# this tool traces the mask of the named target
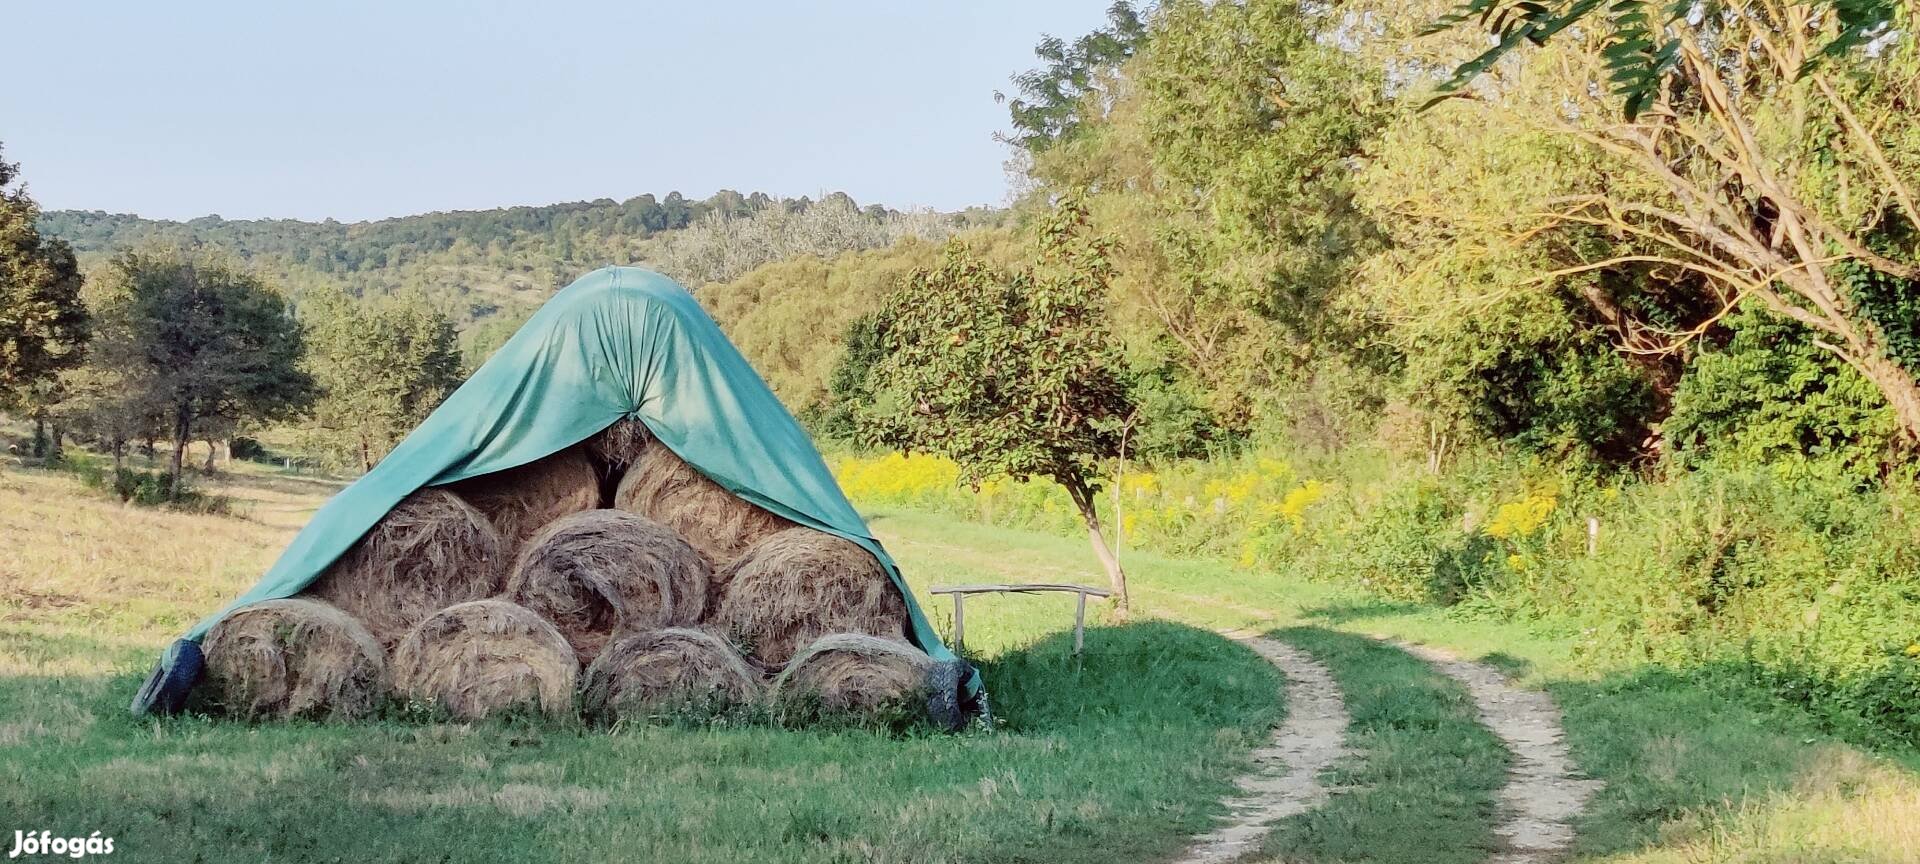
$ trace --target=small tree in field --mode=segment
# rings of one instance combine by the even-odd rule
[[[126,354],[135,366],[128,379],[148,391],[130,395],[134,403],[150,407],[172,440],[170,495],[178,495],[184,450],[195,434],[243,420],[269,421],[287,418],[309,406],[315,393],[312,379],[300,366],[304,350],[303,332],[283,298],[253,276],[224,263],[164,254],[129,252],[114,260],[110,275],[116,284],[110,318],[125,321]]]
[[[1038,265],[1012,273],[999,272],[955,242],[936,268],[916,273],[907,287],[889,299],[878,318],[884,350],[869,374],[873,400],[854,412],[861,437],[875,444],[944,455],[960,464],[964,480],[1050,478],[1065,488],[1087,527],[1095,552],[1109,576],[1120,611],[1128,608],[1125,575],[1103,535],[1093,499],[1102,481],[1100,461],[1119,452],[1123,420],[1130,410],[1119,351],[1109,334],[1104,312],[1111,273],[1108,240],[1088,236],[1087,211],[1076,201],[1065,202],[1041,221]]]
[[[461,358],[453,322],[417,296],[358,301],[341,291],[318,291],[301,303],[301,317],[308,327],[310,351],[306,367],[323,393],[313,407],[312,432],[317,444],[335,458],[358,465],[363,471],[369,470],[451,393],[462,380]]]

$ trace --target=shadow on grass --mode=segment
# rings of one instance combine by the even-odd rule
[[[1370,599],[1330,604],[1303,611],[1301,617],[1309,620],[1322,621],[1336,625],[1363,619],[1390,618],[1421,613],[1431,611],[1431,607],[1420,604],[1379,599]]]
[[[1148,858],[1169,856],[1210,823],[1252,747],[1279,717],[1280,685],[1273,668],[1245,647],[1205,630],[1163,621],[1090,630],[1085,655],[1073,658],[1071,633],[1047,635],[982,662],[1003,730],[956,735],[892,734],[867,730],[638,726],[610,734],[576,724],[517,720],[474,723],[251,723],[195,717],[135,720],[124,711],[143,669],[110,676],[0,679],[0,811],[63,833],[102,831],[126,860],[455,861],[659,860],[694,863],[925,860],[929,849],[948,861],[1110,864],[1116,848]],[[64,639],[48,650],[100,650]]]

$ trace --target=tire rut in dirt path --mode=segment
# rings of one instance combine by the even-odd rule
[[[1464,686],[1476,704],[1482,721],[1506,746],[1513,758],[1507,783],[1499,792],[1500,820],[1494,831],[1506,843],[1506,849],[1488,858],[1489,864],[1544,864],[1564,857],[1574,838],[1573,822],[1584,810],[1588,802],[1603,784],[1599,781],[1581,778],[1565,744],[1560,711],[1547,693],[1514,686],[1504,674],[1486,665],[1465,660],[1442,650],[1379,636],[1375,637],[1429,663],[1433,668]]]
[[[1264,637],[1237,633],[1227,635],[1242,641],[1278,668],[1286,679],[1286,717],[1282,724],[1274,729],[1267,743],[1253,753],[1255,771],[1237,780],[1241,794],[1226,801],[1229,813],[1217,828],[1199,837],[1175,860],[1176,864],[1227,864],[1254,852],[1278,820],[1307,811],[1325,802],[1329,794],[1318,776],[1336,760],[1347,754],[1345,739],[1349,718],[1338,686],[1328,668],[1298,648]]]

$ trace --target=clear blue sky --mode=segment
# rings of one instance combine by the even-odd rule
[[[1005,201],[1007,148],[992,137],[1007,128],[1005,110],[991,96],[1014,72],[1036,65],[1031,50],[1043,33],[1076,36],[1100,24],[1108,0],[697,2],[178,2],[13,3],[1,16],[9,74],[27,76],[0,89],[0,144],[45,209],[98,209],[164,218],[201,216],[365,219],[432,211],[680,192],[696,199],[725,188],[790,196],[844,190],[863,203],[950,208]]]

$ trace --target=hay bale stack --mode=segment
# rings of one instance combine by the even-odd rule
[[[523,607],[501,600],[480,600],[451,606],[419,623],[395,648],[391,665],[395,692],[406,698],[439,705],[458,718],[476,719],[513,708],[530,707],[558,717],[571,712],[579,662],[564,637],[549,623]]]
[[[603,466],[611,470],[622,471],[637,462],[653,439],[650,431],[640,420],[633,418],[624,418],[607,427],[588,441],[587,448],[591,456]]]
[[[382,645],[390,648],[421,620],[448,605],[498,594],[505,582],[505,562],[500,537],[486,516],[457,495],[441,488],[424,488],[404,499],[302,593],[329,602],[360,621]]]
[[[819,638],[797,656],[772,684],[775,701],[783,705],[815,705],[827,713],[878,716],[892,712],[919,713],[926,694],[928,671],[934,666],[931,657],[902,641],[859,634],[841,633]]]
[[[530,539],[512,570],[507,587],[507,598],[546,618],[558,628],[583,662],[591,662],[617,630],[692,625],[700,620],[707,606],[708,565],[687,542],[663,525],[635,514],[617,510],[594,510],[562,517]]]
[[[907,632],[908,618],[904,600],[874,555],[850,541],[808,528],[792,528],[767,537],[715,578],[723,586],[717,610],[709,619],[710,626],[751,646],[751,655],[771,668],[787,663],[796,651],[824,635],[834,633],[857,633],[898,639]]]
[[[531,537],[553,521],[569,514],[594,509],[600,505],[600,484],[598,475],[582,447],[571,447],[521,466],[460,481],[449,486],[486,515],[500,533],[507,559],[511,560]]]
[[[208,632],[202,644],[213,697],[231,713],[251,718],[351,719],[371,713],[387,688],[383,646],[346,612],[314,600],[284,599],[250,604],[227,615]]]
[[[731,646],[713,634],[698,629],[670,628],[628,633],[613,641],[587,669],[582,685],[582,711],[590,718],[604,722],[625,718],[641,718],[672,710],[711,710],[752,703],[762,688],[760,677]]]
[[[791,527],[793,523],[737,497],[703,475],[663,445],[643,448],[639,460],[628,469],[615,491],[615,507],[651,518],[685,537],[717,570],[736,560],[758,540]]]

